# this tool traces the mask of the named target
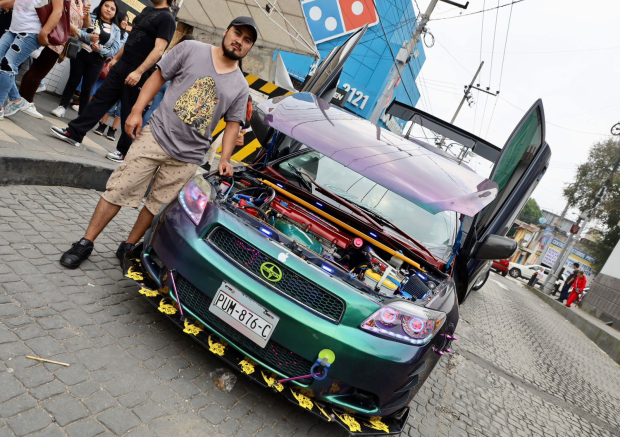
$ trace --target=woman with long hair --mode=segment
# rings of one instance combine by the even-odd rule
[[[37,111],[33,101],[38,88],[43,79],[58,61],[64,49],[64,45],[52,46],[51,45],[44,48],[37,58],[33,61],[31,67],[24,75],[20,84],[19,93],[29,104],[27,108],[22,110],[27,114],[40,119],[44,117]],[[71,36],[76,37],[79,33],[80,29],[91,27],[90,8],[90,3],[86,0],[71,0],[70,17]]]
[[[38,0],[0,0],[0,9],[6,10],[13,8],[10,28],[0,37],[0,121],[5,115],[9,116],[28,106],[28,102],[19,95],[15,82],[15,78],[18,72],[19,66],[28,58],[30,54],[41,46],[49,45],[48,36],[57,25],[62,15],[63,0],[52,0],[53,11],[43,26],[35,9]],[[4,103],[8,96],[10,101],[5,108]]]
[[[82,42],[82,47],[75,58],[70,61],[70,75],[62,95],[60,105],[51,113],[58,117],[63,117],[73,95],[81,80],[82,84],[82,91],[83,96],[89,96],[92,88],[100,74],[106,59],[114,56],[121,49],[120,38],[121,30],[117,24],[118,6],[115,0],[104,0],[91,14],[91,28],[82,30],[78,33]],[[87,105],[89,100],[87,98],[80,101],[79,113],[81,113]]]

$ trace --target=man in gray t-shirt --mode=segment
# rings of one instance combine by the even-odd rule
[[[77,268],[91,253],[94,246],[93,242],[123,205],[138,208],[151,180],[152,185],[145,204],[127,240],[120,244],[116,254],[122,262],[124,256],[143,236],[162,206],[174,199],[202,162],[212,140],[212,132],[223,116],[226,125],[223,135],[221,158],[218,169],[221,175],[232,176],[233,170],[230,161],[241,125],[245,122],[249,92],[248,84],[238,66],[238,61],[248,54],[258,36],[257,26],[251,17],[239,17],[233,20],[224,34],[221,45],[217,47],[195,41],[187,41],[177,45],[157,64],[158,70],[146,81],[125,125],[125,132],[135,140],[124,161],[111,175],[84,237],[63,254],[60,263],[69,268]],[[142,133],[142,112],[168,79],[170,84],[161,103]]]

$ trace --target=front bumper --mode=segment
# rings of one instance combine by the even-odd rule
[[[347,305],[346,314],[338,324],[319,317],[261,282],[209,245],[204,238],[214,226],[223,226],[276,256],[279,248],[246,222],[215,205],[209,205],[201,224],[195,227],[177,203],[173,202],[159,218],[145,240],[142,265],[160,284],[145,284],[153,290],[159,288],[159,292],[146,297],[174,322],[207,348],[260,384],[271,388],[323,419],[336,422],[355,434],[399,433],[406,422],[409,402],[440,358],[429,350],[444,347],[435,341],[423,347],[415,347],[378,338],[359,330],[358,326],[368,314],[378,307],[377,303],[353,290],[341,290]],[[224,280],[279,316],[281,320],[270,341],[265,350],[258,347],[204,309]],[[325,381],[316,381],[312,379],[275,384],[277,379],[311,373],[309,368],[316,359],[318,351],[325,348],[333,349],[337,358]],[[167,273],[169,269],[177,270],[177,288],[183,287],[181,301],[183,311],[195,320],[181,321],[178,307]],[[295,357],[295,367],[280,359],[283,350]],[[330,277],[320,278],[310,269],[316,283],[323,279],[326,286],[334,285]],[[308,271],[308,266],[292,264],[296,271]],[[154,254],[165,267],[154,265]],[[142,269],[141,265],[134,264],[133,271]]]

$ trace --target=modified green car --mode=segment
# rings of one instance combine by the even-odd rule
[[[542,134],[542,106],[532,108],[537,122],[522,121],[504,152],[476,137],[457,130],[451,132],[474,141],[474,148],[497,163],[491,179],[486,179],[436,147],[386,131],[326,102],[346,56],[339,52],[331,55],[303,92],[262,103],[251,123],[264,148],[255,165],[235,167],[234,178],[224,178],[213,172],[194,177],[157,217],[147,234],[138,260],[132,259],[125,274],[141,284],[140,292],[205,349],[258,383],[276,392],[318,417],[337,424],[356,435],[399,434],[408,419],[409,403],[442,356],[450,351],[459,317],[458,306],[492,259],[509,257],[517,246],[502,235],[508,215],[517,214],[550,158]],[[399,107],[403,119],[415,108]]]

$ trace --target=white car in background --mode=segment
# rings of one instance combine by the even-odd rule
[[[550,272],[550,269],[539,265],[524,265],[516,263],[509,263],[508,273],[511,277],[516,278],[521,278],[529,280],[535,272],[542,269],[544,275],[538,277],[538,281],[542,282]]]

